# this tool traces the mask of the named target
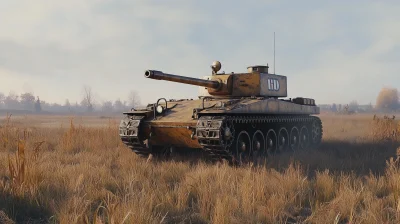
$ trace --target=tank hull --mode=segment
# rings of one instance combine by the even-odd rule
[[[318,145],[322,137],[322,124],[319,118],[311,115],[319,114],[319,108],[314,105],[307,105],[296,103],[291,100],[284,100],[273,98],[239,98],[235,99],[205,98],[197,100],[189,100],[171,101],[160,104],[150,104],[146,109],[142,110],[127,112],[120,125],[120,136],[122,141],[137,154],[145,156],[163,153],[172,147],[184,148],[188,150],[195,149],[203,149],[212,159],[227,159],[231,161],[241,161],[244,152],[246,158],[258,151],[268,154],[280,152],[282,147],[291,150]],[[160,105],[166,108],[162,114],[157,114],[155,107]],[[313,127],[317,129],[317,136],[312,136]]]

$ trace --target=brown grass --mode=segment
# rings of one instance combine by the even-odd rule
[[[119,141],[117,128],[118,120],[97,120],[98,124],[93,126],[95,118],[90,118],[90,125],[79,119],[64,118],[64,124],[57,126],[46,126],[38,121],[45,118],[30,117],[14,120],[6,117],[0,124],[0,220],[36,223],[296,223],[400,223],[400,162],[397,156],[400,138],[397,120],[358,115],[344,116],[323,115],[324,140],[319,150],[298,152],[293,155],[283,155],[278,158],[271,158],[266,165],[261,167],[249,166],[237,168],[222,164],[209,164],[203,160],[177,161],[147,161],[139,158]],[[35,121],[31,126],[28,121]]]

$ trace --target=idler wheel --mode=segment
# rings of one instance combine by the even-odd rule
[[[318,145],[320,143],[322,136],[322,127],[319,119],[315,119],[312,123],[311,130],[311,136],[312,144],[314,145]]]

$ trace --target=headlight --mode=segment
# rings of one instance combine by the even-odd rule
[[[159,105],[158,105],[156,109],[156,111],[160,114],[161,114],[165,111],[164,110],[163,106]]]

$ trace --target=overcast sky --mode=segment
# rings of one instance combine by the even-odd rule
[[[198,88],[194,86],[146,79],[143,72],[147,69],[156,69],[169,73],[199,77],[211,74],[210,66],[213,60],[221,60],[223,72],[244,72],[249,65],[268,64],[273,72],[273,33],[276,32],[276,73],[287,76],[289,97],[303,96],[315,98],[317,103],[347,103],[355,99],[360,103],[374,103],[379,90],[386,86],[400,88],[400,1],[382,1],[316,1],[279,1],[257,0],[239,1],[183,0],[179,1],[131,0],[70,0],[66,1],[40,0],[0,0],[0,92],[7,94],[11,91],[18,93],[29,91],[46,101],[62,103],[68,98],[72,102],[81,101],[83,85],[90,85],[95,93],[98,101],[121,99],[126,99],[130,90],[135,90],[140,96],[142,103],[146,104],[160,97],[175,98],[197,97]]]

